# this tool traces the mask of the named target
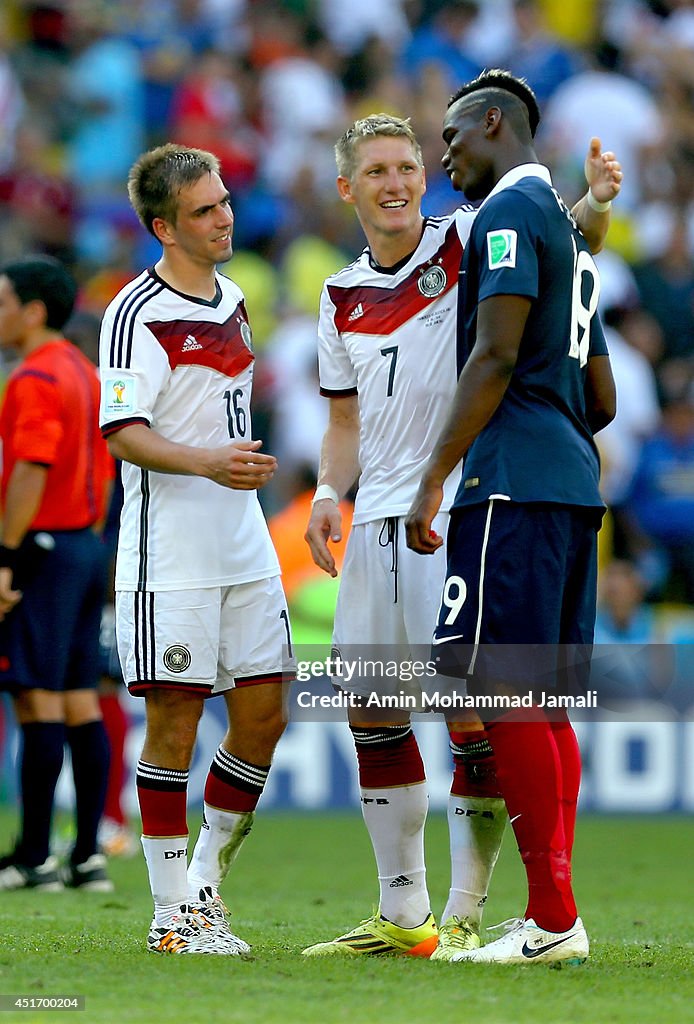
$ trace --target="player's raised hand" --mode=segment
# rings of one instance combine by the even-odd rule
[[[620,163],[612,151],[601,152],[601,140],[597,137],[591,137],[589,148],[584,167],[586,179],[595,199],[599,202],[607,202],[616,198],[620,191],[623,178],[623,174]]]
[[[277,459],[273,456],[259,453],[263,441],[257,440],[227,445],[221,448],[209,450],[209,463],[205,475],[220,485],[234,489],[247,490],[259,489],[270,481],[277,467]]]
[[[422,480],[414,501],[405,520],[407,544],[410,549],[422,554],[433,554],[443,543],[443,538],[432,530],[432,522],[439,509],[443,499],[443,486],[429,484]]]
[[[338,543],[342,537],[342,516],[339,507],[329,496],[313,503],[311,515],[305,535],[305,539],[309,546],[314,563],[332,577],[336,577],[338,573],[333,556],[328,546],[328,539]]]

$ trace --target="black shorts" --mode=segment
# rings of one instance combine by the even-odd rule
[[[22,688],[60,691],[96,687],[99,676],[99,640],[101,613],[104,596],[106,568],[105,549],[98,537],[89,529],[71,531],[55,531],[42,535],[53,541],[53,547],[36,545],[34,534],[28,535],[23,546],[23,580],[20,575],[17,584],[23,592],[23,598],[0,625],[0,689],[15,691]]]
[[[472,676],[485,653],[496,662],[497,671],[529,682],[537,678],[538,667],[556,662],[557,648],[563,644],[589,648],[593,640],[596,606],[597,560],[597,536],[603,509],[548,503],[517,503],[494,497],[487,502],[453,510],[448,536],[446,581],[433,642],[433,653],[439,660],[439,671],[454,676]],[[536,645],[538,661],[532,668],[528,655],[528,645]],[[517,646],[525,645],[521,657]]]

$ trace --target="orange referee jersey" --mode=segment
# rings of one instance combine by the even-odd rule
[[[91,526],[104,516],[109,481],[113,478],[113,462],[99,430],[99,384],[95,367],[70,341],[59,339],[41,346],[28,355],[9,377],[0,414],[0,436],[2,440],[2,476],[0,495],[4,509],[7,487],[15,464],[20,460],[48,466],[46,487],[41,505],[31,525],[32,530],[71,530]]]

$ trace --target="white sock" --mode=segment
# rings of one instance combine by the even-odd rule
[[[413,785],[380,789],[361,789],[363,817],[370,836],[377,863],[380,888],[380,913],[390,921],[404,928],[418,927],[430,914],[430,903],[426,885],[424,854],[424,828],[428,807],[428,795],[425,782]]]
[[[253,824],[254,812],[235,812],[219,809],[204,802],[203,821],[188,870],[188,891],[190,898],[198,900],[200,888],[210,887],[216,897],[218,889],[228,872]]]
[[[451,916],[466,917],[473,923],[479,925],[492,873],[498,857],[507,817],[505,803],[502,798],[454,796],[450,794],[448,804],[448,815],[451,861],[451,886],[447,903],[441,919],[442,923]]]
[[[188,836],[159,838],[142,836],[141,840],[149,876],[150,887],[154,902],[156,923],[160,926],[170,926],[173,915],[179,912],[180,905],[186,903],[188,898],[187,877],[187,854]]]

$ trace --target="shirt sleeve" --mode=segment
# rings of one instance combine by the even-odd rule
[[[478,249],[479,283],[479,302],[494,295],[519,295],[537,299],[539,284],[539,250],[544,222],[544,215],[538,207],[518,189],[505,189],[480,210],[474,232],[475,242]]]
[[[64,426],[61,416],[62,400],[57,382],[48,376],[29,371],[19,375],[12,383],[17,414],[13,427],[13,447],[16,460],[37,463],[49,466],[54,464],[64,432]]]
[[[121,360],[125,365],[110,365],[111,340],[115,327],[113,314],[109,308],[103,319],[100,338],[100,379],[101,383],[100,426],[105,436],[134,423],[152,424],[154,407],[158,396],[168,381],[171,371],[165,351],[147,326],[138,319],[134,319],[132,342],[127,358]]]
[[[321,295],[318,329],[318,349],[320,393],[328,398],[357,393],[357,377],[355,369],[346,350],[343,339],[335,324],[335,306],[330,296],[328,289],[325,285]]]

